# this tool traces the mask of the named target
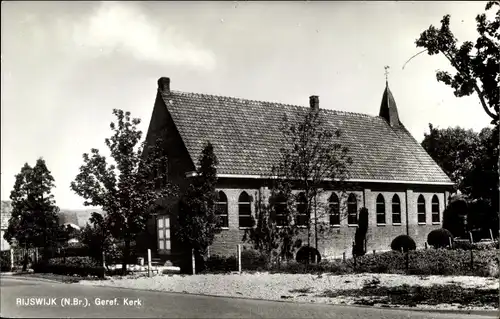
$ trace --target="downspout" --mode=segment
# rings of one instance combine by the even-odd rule
[[[408,195],[408,190],[406,190],[405,194],[406,210],[406,235],[410,236],[409,235],[409,217],[408,212],[409,208]]]

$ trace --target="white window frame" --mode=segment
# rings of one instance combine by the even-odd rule
[[[163,251],[170,252],[171,250],[171,229],[170,216],[168,215],[159,215],[157,219],[157,236],[158,249],[159,251]]]

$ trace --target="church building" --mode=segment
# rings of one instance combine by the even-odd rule
[[[320,199],[330,210],[324,221],[331,227],[328,234],[320,237],[317,248],[323,257],[334,258],[351,254],[359,209],[366,206],[369,213],[369,223],[366,247],[368,251],[389,251],[391,242],[397,235],[408,234],[416,241],[418,248],[422,248],[430,231],[441,227],[444,210],[453,184],[443,171],[411,135],[400,120],[395,100],[387,84],[383,92],[380,107],[378,116],[347,112],[321,108],[318,96],[310,96],[308,106],[293,105],[171,90],[170,79],[162,76],[158,81],[158,90],[146,139],[147,143],[152,143],[161,136],[165,143],[165,150],[169,160],[168,167],[170,182],[178,185],[182,192],[189,184],[189,180],[198,165],[198,159],[206,142],[211,142],[219,162],[217,168],[219,201],[217,205],[222,209],[223,229],[210,248],[211,254],[231,255],[236,253],[236,244],[250,245],[242,241],[245,230],[250,226],[249,221],[255,214],[255,200],[268,200],[270,193],[269,177],[273,165],[277,164],[281,139],[280,124],[285,114],[290,115],[313,108],[323,112],[327,125],[342,131],[341,144],[347,146],[353,162],[349,169],[349,193],[342,197],[337,189],[325,189]],[[150,246],[158,255],[173,256],[181,253],[181,247],[175,237],[175,209],[159,211],[148,227],[151,234],[155,234]],[[340,207],[347,207],[347,218],[340,218]]]

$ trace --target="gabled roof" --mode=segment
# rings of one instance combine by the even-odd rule
[[[207,140],[213,144],[215,153],[219,161],[218,171],[219,175],[269,176],[272,168],[279,161],[279,149],[282,142],[282,134],[279,129],[284,115],[292,119],[301,113],[305,114],[310,108],[300,106],[211,95],[173,91],[169,87],[170,81],[162,84],[159,79],[159,91],[191,158],[195,164]],[[411,182],[427,184],[451,184],[450,179],[411,135],[403,125],[391,126],[383,117],[319,108],[326,120],[327,125],[342,130],[341,143],[349,148],[353,162],[349,174],[351,179],[376,181]]]

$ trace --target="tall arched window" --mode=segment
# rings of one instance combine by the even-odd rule
[[[301,192],[303,193],[298,194],[296,206],[297,208],[296,225],[299,226],[307,226],[309,219],[310,214],[308,209],[307,206],[307,199],[305,193]]]
[[[329,209],[330,225],[335,226],[339,226],[340,224],[340,202],[338,196],[334,193],[333,192],[329,199]]]
[[[399,196],[396,194],[395,194],[392,199],[392,223],[395,224],[401,224],[401,205]]]
[[[288,224],[288,217],[287,198],[283,194],[279,194],[275,196],[273,205],[274,207],[274,218],[276,222],[277,226],[284,226]]]
[[[377,224],[385,224],[386,222],[385,202],[385,200],[382,194],[380,194],[377,196],[376,203],[376,218]]]
[[[426,205],[423,195],[419,195],[417,202],[417,213],[418,223],[426,223],[426,209],[425,205]]]
[[[352,193],[351,193],[348,198],[347,204],[348,214],[348,224],[351,225],[357,225],[357,202],[356,195]]]
[[[440,206],[438,197],[435,194],[432,199],[432,210],[431,208],[432,216],[432,221],[433,223],[437,223],[440,222]]]
[[[228,226],[228,203],[226,194],[222,191],[219,191],[217,200],[216,205],[216,214],[219,216],[221,225],[219,226],[227,228]]]
[[[253,226],[252,224],[251,207],[251,202],[250,197],[244,190],[240,195],[238,200],[239,216],[239,227],[242,228],[249,228]]]

